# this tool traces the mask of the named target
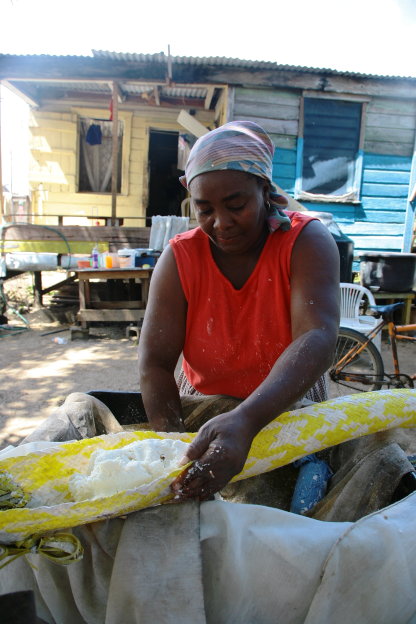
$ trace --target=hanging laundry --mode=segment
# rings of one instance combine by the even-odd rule
[[[88,144],[93,145],[98,145],[102,143],[102,133],[100,125],[96,124],[91,124],[87,131],[85,139]]]

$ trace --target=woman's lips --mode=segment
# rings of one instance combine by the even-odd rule
[[[236,240],[238,237],[236,234],[235,236],[225,237],[216,236],[216,239],[217,243],[224,244],[229,244]]]

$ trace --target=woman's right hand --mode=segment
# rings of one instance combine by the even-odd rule
[[[199,500],[207,500],[214,494],[225,487],[230,480],[242,470],[248,455],[254,435],[250,428],[244,421],[236,408],[230,412],[218,415],[201,427],[196,438],[190,445],[186,454],[181,463],[184,465],[192,460],[193,464],[173,482],[172,487],[178,501],[192,498],[199,498]]]

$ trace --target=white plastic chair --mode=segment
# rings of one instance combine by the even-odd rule
[[[374,297],[370,290],[361,285],[349,283],[340,283],[340,310],[341,314],[340,325],[346,327],[357,330],[366,335],[379,323],[379,319],[369,315],[362,314],[360,306],[364,299],[366,298],[369,305],[376,305]],[[381,331],[373,340],[380,352],[381,349]]]

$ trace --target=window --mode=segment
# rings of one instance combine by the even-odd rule
[[[299,140],[299,144],[296,197],[304,199],[317,199],[325,201],[358,201],[359,195],[361,168],[360,139],[361,130],[362,102],[348,101],[332,99],[321,99],[317,97],[304,97],[303,129],[303,141]]]
[[[79,177],[79,181],[78,188],[79,192],[106,193],[111,193],[112,177],[112,141],[113,123],[110,121],[82,118],[80,124]],[[122,174],[123,122],[119,121],[118,126],[119,130],[118,143],[118,163],[117,192],[121,193]]]

